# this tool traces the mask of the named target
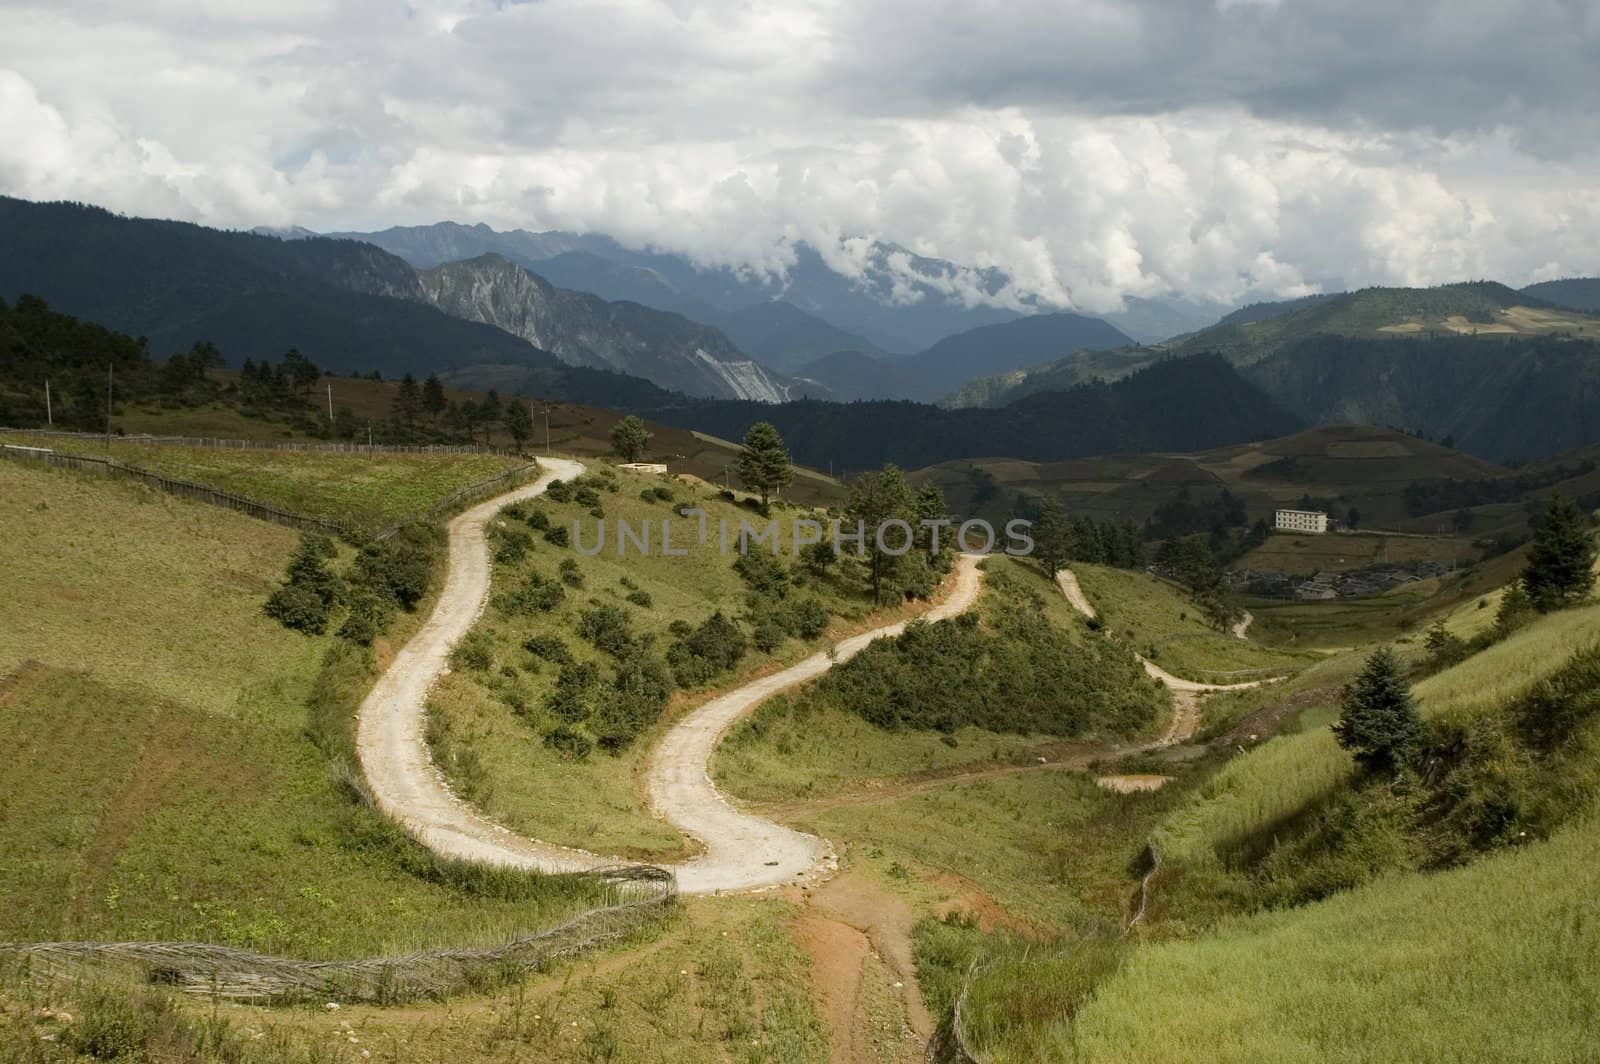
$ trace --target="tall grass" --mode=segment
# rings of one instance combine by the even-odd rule
[[[1592,1060],[1600,1009],[1594,974],[1600,970],[1600,906],[1594,894],[1593,871],[1600,859],[1600,815],[1592,814],[1548,840],[1459,870],[1432,876],[1395,877],[1306,908],[1240,919],[1201,941],[1154,946],[1138,953],[1098,990],[1072,1032],[1078,1059],[1116,1061],[1406,1060],[1423,1061]]]

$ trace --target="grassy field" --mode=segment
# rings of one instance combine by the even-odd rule
[[[28,442],[64,452],[103,457],[177,479],[205,485],[299,513],[375,529],[409,518],[425,515],[432,506],[464,488],[529,463],[526,459],[486,454],[357,454],[174,446],[113,441],[109,448],[96,441],[37,437]]]
[[[288,1061],[409,1063],[469,1061],[546,1062],[725,1060],[737,1064],[818,1064],[828,1059],[828,1039],[812,1005],[809,961],[790,936],[795,907],[777,899],[688,901],[673,924],[650,942],[631,941],[548,974],[528,973],[493,995],[464,996],[449,1003],[401,1007],[347,1006],[333,1013],[317,1005],[283,1008],[206,1004],[117,987],[109,996],[61,984],[10,990],[0,981],[0,1058],[35,1061],[84,1060],[74,1051],[98,1049],[96,1060],[113,1056],[106,1050],[129,1049],[119,1060],[223,1060],[239,1064]],[[74,1017],[70,1025],[57,1019],[62,1011]]]
[[[1251,551],[1235,563],[1236,568],[1280,572],[1296,575],[1307,575],[1324,571],[1345,571],[1390,565],[1398,566],[1420,561],[1434,561],[1451,566],[1464,565],[1476,559],[1480,552],[1467,539],[1354,533],[1331,533],[1321,536],[1274,534],[1261,546]]]
[[[545,702],[559,670],[522,649],[532,635],[558,635],[577,659],[604,663],[604,655],[576,634],[580,613],[600,604],[627,610],[635,632],[654,638],[660,647],[670,643],[669,623],[679,620],[697,624],[719,609],[732,618],[744,614],[748,587],[719,549],[718,523],[728,521],[730,543],[736,540],[740,521],[764,523],[752,510],[726,502],[707,488],[624,471],[612,481],[618,490],[600,492],[609,538],[604,551],[590,558],[536,536],[524,560],[495,566],[494,589],[513,587],[534,573],[555,581],[562,561],[572,559],[582,575],[582,587],[567,587],[563,602],[552,611],[508,618],[491,606],[474,633],[491,655],[488,668],[457,668],[440,682],[431,699],[430,733],[437,758],[457,788],[502,824],[542,839],[607,852],[660,859],[684,853],[684,839],[645,809],[636,785],[655,738],[678,712],[709,697],[711,690],[677,691],[662,721],[617,755],[597,750],[578,761],[544,745]],[[848,564],[827,578],[811,578],[790,594],[817,596],[833,617],[824,637],[810,643],[790,638],[769,655],[752,648],[734,670],[713,681],[718,690],[801,658],[841,635],[908,614],[898,610],[871,611],[859,573]],[[539,500],[552,524],[570,529],[578,521],[586,548],[594,544],[597,522],[580,503]],[[655,549],[644,557],[632,546],[619,558],[615,543],[618,520],[636,530],[650,520]],[[677,506],[694,505],[707,510],[708,542],[699,543],[696,519],[675,516]],[[659,552],[660,521],[671,518],[673,550],[686,549],[685,556],[665,556]],[[788,565],[789,520],[805,511],[777,509],[785,561]],[[643,500],[641,491],[670,486],[675,501]],[[629,599],[647,595],[648,607]]]
[[[1410,1060],[1429,1061],[1581,1060],[1591,1058],[1600,1009],[1592,978],[1600,963],[1600,923],[1594,903],[1592,870],[1600,859],[1600,817],[1592,816],[1550,840],[1446,874],[1395,878],[1301,909],[1238,920],[1202,941],[1156,946],[1140,952],[1100,988],[1070,1034],[1061,1034],[1084,1061]]]
[[[1268,672],[1288,671],[1303,666],[1307,659],[1303,655],[1242,640],[1208,626],[1199,611],[1178,588],[1147,573],[1084,564],[1072,566],[1085,592],[1109,630],[1119,639],[1174,674],[1190,679],[1226,681],[1231,675],[1237,678]]]
[[[9,575],[0,610],[0,764],[0,939],[116,938],[197,939],[312,957],[362,956],[440,944],[490,943],[546,924],[596,896],[592,887],[509,888],[499,897],[447,881],[402,837],[348,797],[330,761],[308,735],[309,704],[316,697],[361,686],[371,667],[359,653],[328,656],[334,641],[291,633],[267,619],[260,608],[296,541],[293,532],[221,509],[184,502],[128,482],[4,463],[0,465],[0,564]]]
[[[1348,779],[1352,771],[1351,757],[1338,747],[1326,726],[1307,731],[1278,738],[1229,763],[1199,790],[1195,801],[1174,814],[1155,836],[1162,853],[1175,863],[1205,868],[1215,861],[1219,850],[1295,815]],[[1463,717],[1491,708],[1535,679],[1553,670],[1575,650],[1600,640],[1600,605],[1545,615],[1509,637],[1456,666],[1421,681],[1413,690],[1426,717]]]

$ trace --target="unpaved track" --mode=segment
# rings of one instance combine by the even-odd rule
[[[1256,687],[1267,681],[1260,680],[1224,685],[1202,683],[1177,677],[1143,657],[1139,656],[1146,673],[1166,686],[1173,694],[1173,715],[1163,735],[1157,741],[1156,746],[1169,746],[1184,742],[1195,734],[1200,724],[1199,696],[1210,692],[1240,690]],[[1057,573],[1057,583],[1073,607],[1083,616],[1093,619],[1098,614],[1085,595],[1075,574],[1065,569]],[[1234,629],[1234,634],[1241,639],[1246,620]]]
[[[541,494],[550,481],[581,475],[584,466],[568,460],[541,459],[548,471],[533,483],[469,509],[450,522],[448,572],[438,602],[425,625],[399,653],[359,708],[357,755],[376,804],[435,852],[448,857],[555,872],[581,871],[620,863],[617,859],[525,838],[487,819],[453,794],[433,762],[425,740],[425,701],[432,686],[447,669],[450,651],[476,622],[488,598],[491,571],[484,528],[505,505]],[[740,891],[824,880],[837,868],[833,850],[826,841],[735,809],[716,789],[709,776],[709,758],[726,730],[770,696],[823,674],[835,661],[847,660],[877,638],[901,633],[904,621],[840,641],[832,655],[820,652],[782,671],[754,681],[689,712],[665,734],[650,760],[644,787],[653,812],[705,845],[702,855],[671,867],[683,893]],[[945,598],[922,616],[931,621],[963,613],[976,599],[981,579],[976,557],[962,555]]]

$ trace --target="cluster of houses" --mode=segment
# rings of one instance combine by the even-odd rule
[[[1229,572],[1228,577],[1233,587],[1254,594],[1272,597],[1292,597],[1306,602],[1377,595],[1408,583],[1443,575],[1449,567],[1432,559],[1413,562],[1351,571],[1323,571],[1307,576],[1296,576],[1280,572],[1242,569]]]

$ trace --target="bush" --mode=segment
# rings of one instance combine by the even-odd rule
[[[770,653],[776,650],[784,641],[787,635],[783,627],[776,621],[772,619],[766,619],[755,626],[750,640],[757,648],[766,653]]]
[[[696,686],[733,667],[746,652],[745,637],[737,625],[718,610],[689,634],[680,638],[667,650],[667,661],[681,686]]]
[[[534,531],[545,532],[549,530],[551,526],[550,518],[547,512],[541,508],[533,507],[527,512],[525,521]]]
[[[543,738],[543,745],[556,751],[564,757],[573,760],[581,761],[586,759],[592,750],[593,742],[588,736],[566,725],[559,725],[545,734]]]
[[[406,610],[413,610],[427,592],[435,564],[444,542],[444,532],[435,526],[414,521],[403,526],[384,542],[368,544],[357,557],[352,569],[352,581],[370,590],[387,596]]]
[[[789,630],[798,637],[805,640],[810,640],[820,637],[826,629],[830,618],[828,612],[819,600],[811,597],[791,603],[789,613],[791,620]]]
[[[601,682],[598,666],[591,662],[571,661],[562,665],[554,688],[546,698],[546,708],[558,719],[569,724],[581,722],[590,716]]]
[[[532,573],[516,588],[498,593],[493,598],[494,607],[505,616],[524,616],[555,609],[565,599],[565,589],[561,583],[544,577],[537,573]]]
[[[493,666],[493,643],[487,633],[480,629],[474,629],[465,636],[452,652],[451,658],[453,666],[465,668],[480,672],[486,672]]]
[[[780,598],[787,594],[791,581],[790,572],[777,557],[757,550],[751,550],[739,555],[733,563],[733,569],[756,593],[769,597]]]
[[[606,604],[581,612],[577,628],[578,634],[604,652],[617,657],[624,656],[635,647],[635,638],[632,631],[630,614],[620,607]]]
[[[560,637],[553,635],[536,635],[527,640],[523,645],[525,650],[544,660],[557,664],[565,664],[573,660],[570,650]]]
[[[289,629],[319,636],[326,631],[329,618],[329,605],[310,586],[294,583],[286,583],[273,592],[265,604],[265,612]]]
[[[569,546],[570,540],[568,529],[564,526],[552,525],[543,533],[546,541],[555,546],[564,548]]]
[[[370,645],[376,637],[388,624],[391,601],[367,588],[360,588],[353,592],[350,598],[348,613],[338,632],[340,637],[362,646]]]
[[[550,499],[558,503],[566,503],[572,501],[573,493],[571,485],[567,482],[558,479],[551,482],[547,485],[544,494]]]
[[[653,604],[653,600],[649,593],[639,589],[635,589],[626,596],[627,601],[641,608],[651,608]]]
[[[580,588],[584,586],[584,575],[575,559],[567,558],[560,563],[559,572],[562,582],[568,586],[575,588]]]
[[[492,527],[491,533],[495,546],[493,558],[496,563],[505,564],[515,564],[523,560],[532,544],[531,535],[516,528],[497,526]]]

